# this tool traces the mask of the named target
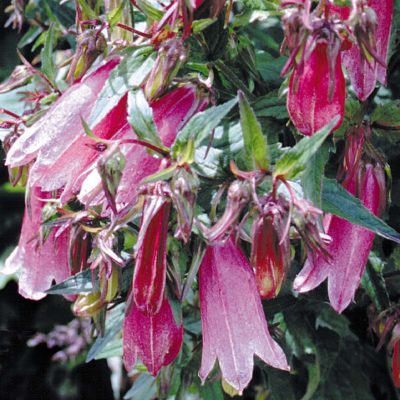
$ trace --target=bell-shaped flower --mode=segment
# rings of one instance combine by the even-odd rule
[[[277,201],[270,198],[266,199],[266,203],[263,207],[262,213],[257,216],[253,224],[252,241],[252,249],[251,260],[256,272],[256,282],[260,295],[265,298],[273,298],[278,294],[285,278],[291,261],[290,252],[289,224],[290,224],[286,201],[279,197]]]
[[[354,90],[357,96],[361,101],[365,101],[375,88],[377,81],[386,86],[387,78],[387,69],[386,65],[390,39],[390,34],[393,15],[393,0],[367,0],[368,6],[359,10],[359,21],[356,25],[354,31],[357,41],[349,50],[343,52],[343,64],[346,68]]]
[[[183,336],[183,325],[177,325],[169,302],[165,296],[160,309],[157,314],[149,316],[140,311],[133,301],[125,316],[123,327],[123,359],[125,367],[128,372],[133,368],[139,358],[144,365],[154,377],[158,373],[161,367],[170,364],[177,356],[181,348]]]
[[[360,283],[374,240],[374,233],[360,226],[351,223],[336,216],[329,216],[326,220],[326,231],[332,240],[327,248],[328,256],[321,253],[309,253],[307,260],[303,268],[294,281],[294,289],[302,293],[311,290],[328,278],[328,292],[331,305],[340,314],[351,302]],[[381,212],[385,199],[385,176],[383,166],[378,162],[361,160],[348,169],[348,173],[342,183],[347,191],[359,198],[365,207],[377,216]],[[349,151],[353,151],[352,146],[348,146]]]
[[[290,79],[287,100],[287,106],[290,117],[294,125],[302,134],[310,136],[325,126],[336,116],[340,117],[334,129],[341,125],[344,115],[344,109],[346,86],[341,64],[341,56],[340,51],[334,52],[331,46],[322,41],[318,41],[313,45],[308,45],[314,47],[309,56],[305,57],[303,62],[295,66]]]
[[[47,236],[43,237],[41,229],[42,219],[42,210],[45,204],[46,199],[50,199],[50,194],[42,192],[37,187],[33,187],[30,192],[29,205],[25,211],[19,242],[17,247],[7,259],[5,263],[5,267],[1,272],[8,273],[19,270],[19,293],[24,297],[35,300],[39,300],[45,296],[45,291],[51,287],[53,281],[58,283],[66,279],[70,273],[68,262],[68,248],[70,227],[53,228]]]
[[[168,223],[171,206],[171,202],[161,194],[155,193],[147,196],[144,205],[140,229],[136,246],[137,248],[136,259],[132,286],[133,298],[137,308],[146,315],[155,315],[159,310],[163,301],[166,278],[166,247],[168,228]],[[153,190],[158,190],[158,186]]]
[[[110,73],[118,65],[119,59],[112,59],[79,82],[73,85],[56,101],[42,118],[26,130],[10,149],[7,155],[6,163],[12,167],[24,165],[36,159],[30,171],[29,182],[30,186],[39,185],[43,191],[51,191],[64,188],[61,198],[62,203],[67,202],[77,191],[77,180],[82,171],[97,159],[101,152],[94,144],[93,140],[85,134],[82,124],[82,119],[88,119],[99,93]],[[125,97],[93,128],[93,133],[100,138],[109,139],[126,123],[126,99]]]
[[[249,383],[252,377],[255,354],[271,366],[285,370],[289,369],[284,352],[275,341],[271,338],[252,270],[246,257],[231,238],[225,244],[209,245],[202,261],[199,274],[200,303],[203,339],[203,346],[201,366],[199,373],[200,378],[204,382],[218,360],[223,379],[236,390],[241,393]]]

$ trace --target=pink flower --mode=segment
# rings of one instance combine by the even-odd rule
[[[370,16],[370,13],[365,13],[371,21],[366,28],[366,32],[360,32],[360,38],[371,42],[369,50],[376,54],[368,55],[369,61],[358,45],[353,45],[350,50],[343,52],[343,64],[347,70],[356,95],[360,100],[365,101],[375,88],[377,80],[382,84],[386,86],[386,65],[381,65],[387,63],[387,58],[393,13],[393,0],[368,0],[368,5],[374,12],[376,16]],[[379,58],[380,62],[376,59]]]
[[[303,134],[309,136],[313,134],[325,126],[336,116],[340,117],[334,129],[341,125],[344,115],[344,109],[346,85],[341,65],[341,58],[340,51],[337,55],[333,71],[330,70],[330,60],[332,56],[326,43],[317,41],[315,47],[305,61],[295,67],[290,78],[288,95],[287,100],[287,106],[290,117],[296,128]]]
[[[161,367],[170,364],[177,356],[181,348],[183,336],[183,325],[178,326],[175,322],[171,307],[166,297],[164,297],[160,309],[157,314],[151,316],[147,316],[139,310],[133,302],[128,310],[124,321],[123,332],[123,357],[125,368],[129,371],[133,368],[139,358],[154,377],[157,374]]]
[[[69,276],[70,272],[68,264],[68,256],[69,228],[53,228],[47,237],[43,238],[41,234],[42,212],[46,200],[50,198],[50,194],[42,192],[36,187],[32,187],[29,200],[30,205],[28,213],[28,206],[24,213],[22,228],[18,246],[7,259],[5,263],[5,268],[1,272],[10,273],[17,270],[20,270],[19,285],[19,293],[23,296],[30,299],[38,300],[46,296],[45,291],[51,287],[53,280],[57,283],[63,281]]]
[[[272,298],[278,295],[285,278],[291,261],[290,252],[290,241],[287,226],[289,217],[287,212],[285,203],[280,199],[276,201],[268,199],[263,209],[263,213],[258,216],[253,224],[252,245],[252,251],[251,260],[256,272],[256,282],[260,295],[265,298]]]
[[[99,153],[93,146],[94,142],[84,132],[81,119],[88,119],[99,93],[110,73],[118,63],[120,59],[112,59],[92,73],[80,82],[73,85],[53,104],[49,110],[38,122],[26,129],[23,135],[16,141],[7,154],[6,164],[12,167],[24,165],[36,159],[30,172],[29,182],[30,186],[37,185],[44,191],[56,190],[64,187],[64,191],[61,197],[62,203],[68,201],[73,195],[72,191],[78,177],[84,169],[98,157]],[[121,128],[126,120],[126,98],[123,98],[120,102],[94,129],[94,134],[102,138],[108,139]]]
[[[294,281],[294,289],[301,293],[311,290],[328,278],[328,292],[331,305],[340,314],[351,302],[360,283],[374,239],[374,233],[366,229],[335,216],[329,216],[326,220],[326,230],[332,240],[327,249],[329,256],[310,253],[302,270]],[[381,211],[385,195],[385,176],[383,168],[379,163],[361,162],[356,161],[348,170],[343,185],[349,192],[359,198],[366,208],[377,216]],[[353,157],[357,159],[360,155],[358,150],[349,143],[346,154],[352,156],[344,158],[346,162]]]
[[[203,383],[211,371],[217,359],[224,379],[234,388],[241,393],[251,380],[254,362],[253,358],[255,354],[271,366],[285,370],[289,369],[285,355],[280,347],[270,336],[251,267],[243,253],[230,238],[225,244],[217,245],[210,245],[207,249],[200,267],[199,283],[200,287],[200,302],[203,339],[203,347],[201,367],[199,375]]]
[[[168,228],[168,222],[171,206],[170,201],[157,194],[147,196],[143,211],[142,220],[137,243],[137,250],[135,267],[132,286],[134,303],[146,315],[155,315],[159,310],[164,297],[164,292],[166,277],[166,247]]]

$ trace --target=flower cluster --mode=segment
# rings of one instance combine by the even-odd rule
[[[276,146],[276,154],[269,154],[267,142],[252,106],[251,91],[239,82],[235,98],[223,104],[216,94],[225,81],[214,75],[217,63],[207,63],[205,69],[187,62],[194,40],[209,50],[212,45],[196,34],[194,21],[211,24],[217,21],[225,30],[233,2],[177,0],[149,11],[160,18],[149,19],[145,33],[110,18],[89,18],[77,3],[77,47],[64,80],[69,86],[62,93],[48,77],[40,75],[43,92],[34,97],[36,121],[23,116],[2,124],[11,130],[4,142],[12,182],[26,183],[26,208],[18,246],[6,261],[4,272],[19,270],[19,290],[22,296],[36,300],[44,297],[49,289],[73,276],[90,272],[93,290],[65,294],[78,317],[91,317],[98,328],[112,305],[126,301],[122,335],[124,365],[129,372],[140,360],[153,376],[177,359],[182,349],[186,330],[182,308],[188,303],[200,310],[202,349],[199,377],[204,384],[217,362],[224,382],[236,393],[242,393],[252,378],[255,354],[269,366],[288,371],[290,367],[284,351],[270,332],[261,301],[276,298],[285,286],[297,244],[306,262],[289,289],[300,294],[311,290],[327,279],[329,300],[333,308],[340,314],[351,302],[360,283],[376,234],[339,215],[324,214],[299,186],[299,178],[325,141],[343,122],[346,93],[345,69],[358,99],[366,101],[379,81],[385,85],[388,47],[393,1],[354,0],[351,7],[338,6],[328,0],[314,4],[309,0],[281,1],[284,38],[281,50],[289,55],[281,75],[290,74],[286,105],[291,121],[300,133],[307,136],[290,149]],[[386,205],[385,162],[372,144],[370,122],[357,120],[346,130],[344,152],[337,176],[338,188],[370,217],[381,216]],[[232,116],[235,104],[239,102],[239,140],[230,142]],[[222,157],[204,172],[203,164],[225,139]],[[139,37],[132,43],[122,37],[112,40],[116,28]],[[396,340],[394,360],[395,382],[399,383],[399,344]],[[57,99],[48,107],[41,107],[48,90]],[[218,163],[224,164],[222,176],[212,175]],[[189,69],[200,70],[208,77],[196,77]],[[29,75],[38,72],[24,59]],[[235,70],[226,81],[235,82]],[[240,156],[233,156],[237,145]]]

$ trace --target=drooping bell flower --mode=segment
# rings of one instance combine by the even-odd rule
[[[142,220],[138,237],[136,259],[132,286],[133,298],[137,308],[146,315],[155,315],[159,310],[163,301],[166,278],[166,247],[168,227],[168,223],[171,206],[170,201],[159,192],[163,190],[161,186],[156,184],[154,188],[148,189],[154,192],[147,195],[143,209]]]
[[[134,303],[133,301],[125,316],[123,328],[123,359],[126,370],[130,371],[134,366],[139,358],[153,376],[157,375],[161,367],[170,364],[177,356],[181,348],[183,337],[183,325],[177,325],[168,300],[164,297],[159,311],[154,315],[148,316],[141,312]]]
[[[118,63],[120,59],[114,59],[109,61],[80,82],[72,85],[38,122],[26,129],[24,133],[13,145],[7,155],[6,163],[11,167],[24,165],[36,158],[30,171],[29,184],[39,186],[45,191],[51,191],[63,188],[60,198],[62,203],[66,202],[77,193],[77,181],[82,171],[97,159],[101,152],[94,145],[94,141],[84,133],[81,118],[87,119],[101,89],[109,74]],[[101,138],[108,139],[114,135],[123,125],[126,120],[126,96],[116,105],[93,130],[94,134]]]
[[[287,100],[287,106],[290,117],[296,128],[303,134],[309,136],[321,129],[330,122],[334,117],[339,116],[338,123],[332,128],[335,129],[343,122],[346,85],[341,65],[341,55],[339,50],[332,51],[332,47],[322,40],[317,40],[315,45],[309,56],[304,58],[304,62],[295,66],[290,79]]]
[[[289,216],[286,201],[280,197],[276,200],[268,197],[261,213],[258,215],[253,224],[252,241],[252,251],[251,258],[252,264],[255,268],[257,287],[261,296],[265,298],[273,298],[278,294],[285,278],[290,264],[290,241],[288,229],[288,220]]]
[[[61,282],[69,276],[70,272],[68,262],[68,246],[70,227],[53,228],[45,239],[41,233],[42,212],[46,199],[51,198],[50,194],[42,192],[39,188],[34,187],[30,189],[29,205],[24,214],[22,227],[19,242],[17,247],[5,261],[5,268],[1,271],[4,273],[9,273],[20,270],[19,285],[19,293],[24,297],[34,300],[38,300],[46,296],[45,291],[51,287],[53,280],[57,283]]]
[[[353,32],[357,42],[352,46],[350,50],[343,52],[343,64],[346,68],[352,85],[357,96],[361,101],[365,101],[375,88],[377,80],[382,84],[386,85],[387,56],[388,54],[393,13],[393,0],[367,0],[367,6],[361,5],[357,13],[358,19]]]
[[[331,305],[340,314],[351,302],[360,283],[374,240],[374,233],[360,226],[351,223],[336,216],[331,216],[327,219],[326,230],[332,240],[327,249],[328,255],[310,253],[304,266],[294,282],[294,289],[302,293],[311,290],[328,278],[328,293]],[[384,168],[381,163],[365,155],[362,160],[356,161],[347,169],[347,173],[342,183],[346,190],[360,199],[364,206],[376,215],[379,215],[385,202],[385,179]],[[355,156],[360,152],[355,150],[350,136],[346,152]],[[363,134],[363,128],[354,134]],[[345,156],[345,160],[350,158]]]
[[[236,390],[241,393],[251,380],[255,354],[271,366],[285,370],[289,369],[284,352],[275,341],[271,338],[256,285],[253,272],[246,257],[232,239],[228,239],[224,244],[208,246],[200,267],[199,278],[200,303],[203,339],[203,345],[201,367],[199,373],[200,378],[204,382],[217,360],[224,380]]]

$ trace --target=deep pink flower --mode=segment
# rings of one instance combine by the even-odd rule
[[[337,123],[333,129],[339,127],[342,122],[344,115],[344,109],[346,85],[341,65],[341,56],[339,51],[337,56],[334,71],[330,71],[328,45],[323,42],[317,42],[309,57],[302,63],[295,67],[290,78],[288,95],[287,100],[287,106],[290,117],[294,125],[302,134],[310,136],[311,135],[325,126],[336,116],[340,117]]]
[[[231,238],[225,244],[217,245],[210,245],[207,249],[200,267],[199,286],[203,341],[202,361],[199,375],[203,383],[211,371],[217,359],[224,379],[234,388],[240,392],[247,386],[252,377],[255,354],[272,367],[288,370],[286,358],[282,350],[270,335],[252,270],[247,259]]]
[[[8,152],[6,163],[12,167],[24,165],[36,159],[30,171],[29,182],[30,186],[39,185],[43,191],[52,191],[65,187],[60,200],[65,203],[75,194],[72,189],[75,188],[77,179],[84,169],[88,167],[98,157],[99,153],[93,146],[94,142],[84,132],[80,118],[87,119],[102,87],[111,72],[118,63],[120,59],[112,59],[92,73],[80,82],[72,85],[39,121],[27,129],[24,133],[14,144]],[[126,98],[123,98],[94,129],[94,134],[102,138],[108,139],[116,133],[123,125],[126,120]]]
[[[302,270],[294,281],[294,289],[302,293],[311,290],[328,278],[328,291],[330,302],[334,309],[340,313],[350,304],[358,287],[367,262],[374,238],[374,233],[366,229],[335,216],[329,216],[326,220],[326,230],[332,240],[327,249],[329,256],[321,254],[310,254]],[[360,156],[359,152],[355,146],[348,145],[347,153],[351,156],[345,158],[345,163],[353,157],[354,165],[348,165],[347,174],[342,185],[352,194],[359,198],[366,208],[376,215],[381,212],[385,195],[385,175],[382,165],[378,163],[374,164],[368,161],[361,161],[357,160]]]
[[[127,313],[124,321],[123,332],[123,357],[125,368],[129,371],[133,368],[139,358],[154,377],[157,374],[161,367],[170,364],[177,356],[181,348],[183,336],[183,325],[176,325],[171,307],[165,296],[158,313],[152,316],[148,316],[141,312],[132,301],[131,307]]]
[[[377,80],[382,84],[386,86],[386,67],[373,58],[367,61],[359,46],[355,44],[347,51],[343,52],[343,64],[347,70],[356,95],[360,100],[365,101],[375,88]],[[376,26],[373,40],[376,47],[375,51],[378,57],[386,64],[389,45],[393,13],[393,0],[368,0],[368,5],[376,13]]]
[[[287,228],[286,230],[289,217],[283,200],[275,201],[269,198],[263,209],[263,213],[258,216],[253,224],[252,245],[252,251],[251,260],[256,272],[256,282],[260,295],[265,298],[273,298],[278,294],[285,278],[291,261],[290,252],[290,240]]]
[[[36,187],[32,187],[29,200],[30,204],[30,214],[27,207],[25,211],[19,242],[17,247],[7,259],[5,263],[5,268],[1,271],[6,273],[20,270],[19,285],[19,293],[24,297],[35,300],[39,300],[45,296],[45,291],[51,287],[53,280],[58,283],[66,279],[69,275],[68,256],[69,228],[53,228],[46,238],[41,237],[42,210],[45,204],[45,201],[51,197],[49,193],[42,192]]]
[[[166,247],[168,228],[168,222],[170,213],[171,205],[170,201],[157,194],[147,196],[143,210],[142,220],[137,243],[137,250],[134,274],[132,287],[133,293],[133,299],[139,309],[147,315],[155,315],[159,310],[164,297],[164,293],[166,277]]]

